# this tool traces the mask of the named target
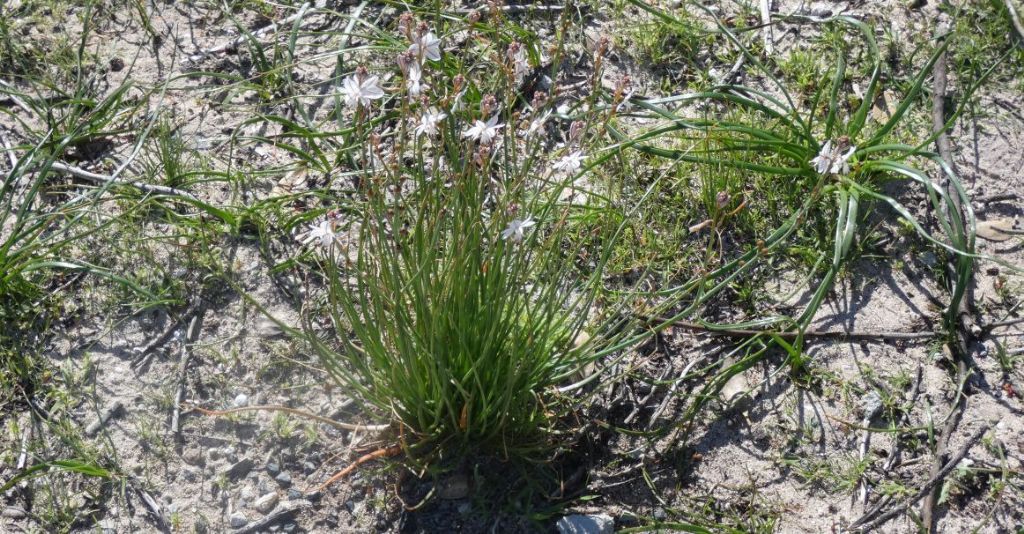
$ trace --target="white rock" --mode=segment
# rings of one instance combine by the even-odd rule
[[[613,518],[605,514],[598,514],[596,515],[576,515],[564,516],[557,522],[556,526],[560,534],[613,534],[614,530],[614,522]]]
[[[247,405],[249,400],[247,395],[243,393],[239,393],[232,402],[232,408],[238,408],[243,407]]]
[[[253,507],[262,514],[266,514],[273,510],[278,503],[279,497],[276,492],[270,492],[260,497],[253,503]]]

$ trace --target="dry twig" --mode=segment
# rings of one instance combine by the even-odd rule
[[[920,489],[917,493],[872,521],[871,517],[877,513],[876,507],[849,525],[848,530],[856,530],[864,532],[870,531],[880,526],[904,512],[911,506],[936,488],[944,479],[960,462],[974,445],[990,429],[986,426],[976,431],[967,441],[957,453],[950,458]]]
[[[369,432],[382,431],[390,427],[390,425],[361,425],[341,422],[337,421],[305,411],[280,405],[259,405],[236,408],[224,410],[211,410],[192,405],[190,405],[191,409],[209,416],[220,416],[255,411],[276,411],[283,412],[307,418],[341,429],[349,431],[364,431]]]
[[[118,179],[114,176],[103,175],[95,173],[59,162],[53,162],[50,167],[53,170],[66,173],[79,178],[91,181],[95,183],[112,183],[118,185],[123,185],[133,187],[144,192],[182,197],[194,201],[199,201],[196,197],[189,193],[175,188],[137,182],[130,182]]]

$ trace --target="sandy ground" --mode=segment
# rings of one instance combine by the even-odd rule
[[[418,513],[404,513],[393,488],[395,476],[371,465],[321,494],[309,495],[328,476],[377,443],[374,434],[346,432],[297,418],[284,419],[267,412],[216,418],[185,411],[178,435],[168,431],[178,380],[184,380],[186,400],[209,408],[280,403],[346,421],[361,422],[358,410],[316,370],[316,359],[265,321],[256,306],[231,294],[205,295],[193,342],[186,339],[191,316],[178,324],[177,333],[141,367],[132,367],[139,348],[177,321],[160,310],[129,318],[90,311],[72,327],[56,331],[47,352],[55,365],[81,370],[88,361],[92,379],[77,412],[83,428],[112,412],[112,416],[91,439],[106,442],[131,480],[119,493],[105,500],[96,526],[83,526],[79,532],[232,531],[231,516],[242,515],[248,528],[275,512],[292,512],[256,531],[309,532],[426,531],[484,531],[496,526],[472,512],[472,495],[455,489],[450,499]],[[924,426],[930,418],[940,427],[956,388],[939,346],[925,342],[840,342],[823,340],[809,345],[819,380],[812,388],[794,387],[774,358],[745,372],[739,386],[750,394],[731,403],[714,403],[689,435],[650,440],[604,432],[598,439],[608,453],[591,464],[585,493],[598,496],[571,509],[614,516],[619,527],[638,525],[638,517],[663,518],[668,510],[689,510],[701,502],[711,517],[775,517],[766,532],[836,532],[872,505],[889,480],[915,489],[927,480],[933,462],[923,447],[903,443],[901,460],[886,468],[897,441],[883,433],[866,434],[855,426],[884,427],[890,423],[883,414],[860,423],[875,391],[887,392],[896,403],[911,403],[903,426]],[[944,291],[934,277],[934,256],[917,253],[896,234],[887,247],[896,261],[864,262],[840,283],[814,321],[820,330],[917,332],[938,329]],[[156,46],[124,17],[102,18],[89,46],[103,59],[120,58],[130,66],[105,78],[111,89],[130,77],[160,81],[194,69],[245,72],[245,59],[235,54],[198,57],[196,51],[232,41],[237,35],[214,11],[161,2],[151,21],[164,40]],[[975,206],[980,220],[1017,217],[1024,188],[1024,97],[999,91],[980,97],[984,116],[962,122],[953,135],[957,165],[974,198],[1008,193],[1013,198]],[[1020,330],[988,331],[970,347],[974,373],[969,381],[966,410],[949,446],[954,451],[980,427],[992,427],[983,444],[970,449],[971,462],[1021,473],[1024,456],[1024,406],[993,355],[999,346],[1017,348]],[[166,104],[181,120],[187,138],[222,164],[227,156],[216,148],[225,135],[248,118],[243,94],[224,94],[208,86],[198,92],[169,94]],[[987,485],[975,480],[940,509],[940,532],[1011,532],[1024,522],[1024,503],[1020,495],[1005,494],[996,501],[983,498]],[[239,239],[225,248],[244,290],[283,321],[298,325],[298,311],[251,240]],[[676,327],[644,354],[643,370],[653,376],[676,376],[692,364],[727,351],[725,343]],[[805,7],[814,12],[843,10],[887,20],[905,33],[927,31],[935,7],[911,11],[894,2],[813,2]],[[982,324],[1003,319],[1007,308],[995,285],[1020,285],[1020,276],[991,264],[982,264],[976,272],[975,307]],[[252,168],[268,168],[288,160],[284,151],[250,145],[240,155]],[[666,393],[632,384],[623,398],[647,398],[636,420],[644,427]],[[979,241],[979,251],[1024,265],[1020,241]],[[846,473],[863,461],[867,492],[827,473]],[[773,34],[780,48],[802,40],[800,28],[780,25]],[[303,68],[307,83],[329,74],[334,64],[329,60]],[[16,532],[31,525],[14,515],[0,516],[0,532]],[[624,60],[610,68],[642,82],[650,77]],[[542,525],[501,523],[508,530],[553,530],[554,517]],[[884,532],[916,532],[906,516],[886,525]],[[255,199],[269,195],[274,178],[257,183],[249,193]],[[671,421],[682,407],[672,401],[658,420]],[[776,12],[800,9],[804,2],[781,2]],[[227,201],[225,191],[204,191],[211,201]],[[183,374],[181,360],[186,343],[193,358]],[[640,476],[641,465],[650,473],[650,487]],[[193,79],[182,83],[196,87],[210,80]],[[309,44],[306,53],[327,52]],[[918,383],[917,397],[906,400]]]

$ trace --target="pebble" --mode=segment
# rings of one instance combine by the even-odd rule
[[[182,453],[182,458],[187,464],[203,467],[205,464],[205,458],[199,449],[195,448],[188,448]]]
[[[244,514],[240,512],[234,512],[229,518],[229,525],[233,528],[237,529],[245,526],[248,522],[248,520]]]
[[[297,524],[295,523],[288,523],[283,526],[283,531],[289,533],[294,532],[297,528]]]
[[[294,488],[290,488],[287,492],[288,500],[295,500],[303,498],[302,492]]]
[[[26,517],[26,512],[22,509],[18,507],[14,506],[6,506],[3,512],[3,517],[11,519],[22,519]]]
[[[232,402],[232,408],[238,408],[243,407],[247,405],[249,399],[247,395],[243,393],[241,393],[236,396]]]
[[[614,522],[613,518],[605,514],[598,514],[596,515],[571,515],[562,517],[557,523],[556,526],[560,534],[613,534],[614,530]]]
[[[266,514],[270,512],[278,504],[279,496],[276,492],[270,492],[258,498],[253,504],[253,508],[254,508],[261,513]]]
[[[266,469],[268,473],[272,476],[277,476],[280,471],[280,466],[277,462],[271,461],[266,464]]]
[[[290,486],[292,482],[291,475],[287,472],[282,472],[275,477],[275,481],[282,486]]]
[[[223,473],[231,480],[236,480],[242,478],[247,475],[252,468],[254,463],[250,458],[245,458],[228,467]]]

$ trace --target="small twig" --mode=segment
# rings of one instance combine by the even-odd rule
[[[30,115],[34,115],[33,110],[22,100],[12,92],[8,93],[8,97],[15,105],[23,110]],[[0,85],[12,91],[17,90],[14,86],[4,80],[0,79]]]
[[[136,485],[138,484],[133,484],[135,490],[155,520],[157,528],[164,532],[169,531],[167,519],[160,504],[147,492]]]
[[[112,183],[118,185],[130,186],[145,192],[157,194],[161,194],[181,197],[194,201],[199,201],[196,197],[189,193],[175,188],[137,182],[130,182],[118,179],[114,176],[102,175],[88,171],[59,162],[55,162],[51,164],[51,169],[69,174],[79,178],[91,181],[95,183]]]
[[[191,408],[205,415],[212,416],[220,416],[253,411],[276,411],[288,413],[315,420],[322,423],[341,429],[349,431],[357,431],[376,432],[383,431],[392,425],[363,425],[340,422],[302,410],[279,405],[259,405],[236,408],[224,410],[211,410],[184,403]]]
[[[920,391],[920,387],[923,376],[923,368],[919,364],[914,384],[902,407],[902,413],[895,426],[904,426],[908,424],[910,412],[915,404]],[[887,472],[892,469],[900,455],[901,451],[901,443],[899,437],[897,436],[886,461],[882,468],[882,472]]]
[[[179,425],[180,413],[180,408],[184,395],[187,369],[193,355],[192,348],[192,343],[197,339],[201,314],[202,313],[198,313],[193,316],[186,333],[186,337],[182,345],[182,354],[177,377],[178,381],[175,396],[171,422],[171,432],[177,436],[180,436],[180,429]]]
[[[31,438],[33,425],[32,426],[31,421],[27,424],[25,429],[23,430],[21,438],[20,451],[18,459],[16,463],[16,470],[20,471],[24,469],[27,462],[28,452],[28,444]]]
[[[746,54],[740,53],[737,59],[730,70],[718,81],[717,85],[725,85],[731,83],[733,79],[741,70],[746,60]]]
[[[300,510],[312,506],[312,502],[302,499],[297,500],[291,500],[278,506],[266,516],[239,529],[234,530],[232,534],[248,534],[263,531],[280,520],[295,513]]]
[[[18,159],[13,150],[5,135],[0,130],[0,143],[2,143],[4,148],[7,153],[11,166],[11,170],[15,169],[18,163]]]
[[[1009,200],[1015,200],[1019,197],[1016,193],[1010,192],[1008,193],[1000,193],[973,199],[979,204],[986,204]]]
[[[1013,0],[1004,0],[1005,5],[1013,27],[1017,33],[1018,39],[1018,45],[1024,47],[1024,25],[1021,21],[1015,8]]]
[[[626,425],[630,424],[632,421],[646,405],[657,391],[658,387],[658,383],[653,383],[649,392],[641,401],[636,404],[631,412],[622,422]],[[663,382],[673,368],[670,366],[666,366],[660,377],[658,378],[658,382]]]
[[[974,325],[969,313],[970,291],[965,291],[949,312],[956,314],[948,322],[947,327],[952,335],[948,345],[956,364],[956,378],[958,387],[947,418],[936,443],[934,464],[931,471],[933,477],[938,477],[943,468],[951,435],[955,430],[966,407],[966,402],[963,392],[968,371],[966,360],[967,340]],[[945,102],[947,87],[947,55],[944,48],[933,65],[932,119],[933,129],[937,135],[935,142],[939,155],[955,174],[956,170],[950,141],[946,131]],[[923,493],[924,499],[921,506],[921,521],[927,533],[935,532],[935,509],[938,493],[934,487]],[[965,210],[952,178],[945,176],[944,188],[952,202],[946,209],[948,218],[962,218]],[[970,276],[962,281],[958,281],[956,260],[951,258],[947,266],[952,282],[951,291],[955,293],[960,290],[959,284],[969,284]],[[940,40],[944,40],[948,34],[948,25],[940,20],[937,30]]]
[[[85,434],[90,437],[97,433],[113,418],[122,414],[125,408],[123,404],[119,401],[116,401],[113,405],[108,408],[104,413],[100,415],[99,419],[88,426],[85,430]]]
[[[529,12],[533,13],[550,12],[559,12],[566,9],[567,5],[545,5],[523,4],[516,4],[514,5],[508,5],[494,6],[497,10],[507,14]],[[454,11],[454,12],[461,15],[467,15],[475,11],[478,11],[482,8],[461,8]],[[589,7],[585,5],[575,6],[580,9],[585,9]]]
[[[930,339],[940,335],[934,332],[902,332],[894,331],[884,332],[842,331],[829,331],[807,330],[802,333],[803,338],[822,338],[842,340],[907,340]],[[800,333],[792,331],[781,331],[750,329],[713,328],[703,324],[687,321],[675,321],[672,325],[693,330],[699,330],[709,335],[729,337],[750,337],[758,335],[773,335],[785,339],[795,339]]]
[[[253,38],[261,38],[270,33],[274,32],[280,27],[289,24],[302,17],[308,12],[316,11],[316,7],[310,10],[310,2],[306,2],[301,5],[296,13],[281,20],[250,33]],[[212,48],[201,50],[189,58],[193,62],[198,61],[209,55],[217,54],[235,49],[242,44],[248,39],[248,35],[241,35],[232,41]]]
[[[1019,317],[1017,318],[1013,318],[986,324],[981,327],[983,332],[989,332],[994,329],[1003,327],[1016,325],[1024,322],[1024,317]]]
[[[143,366],[148,360],[150,354],[169,340],[182,322],[196,313],[202,301],[199,299],[192,303],[177,319],[173,319],[164,331],[153,339],[139,351],[134,360],[132,366],[137,369]]]
[[[873,530],[904,512],[936,487],[953,470],[968,453],[973,446],[983,435],[989,431],[989,427],[982,427],[973,434],[956,454],[952,456],[938,472],[922,486],[917,493],[876,519],[868,521],[874,513],[870,512],[849,525],[848,529],[852,530],[867,531]]]
[[[761,21],[763,28],[763,36],[765,53],[770,56],[770,55],[774,54],[774,47],[771,22],[771,0],[760,0],[760,9]]]
[[[344,478],[356,470],[359,466],[377,459],[393,457],[399,455],[402,451],[402,447],[398,444],[379,449],[364,455],[359,458],[347,467],[338,472],[316,489],[317,493],[321,492],[335,482]]]
[[[962,390],[965,384],[963,379],[967,374],[967,364],[960,356],[957,360],[957,375],[959,385],[950,409],[951,411],[947,418],[936,443],[935,454],[935,461],[931,471],[933,477],[938,476],[946,460],[948,446],[951,436],[957,427],[966,408],[966,401]],[[927,532],[934,532],[934,510],[938,496],[937,487],[925,494],[921,512],[921,520]]]

